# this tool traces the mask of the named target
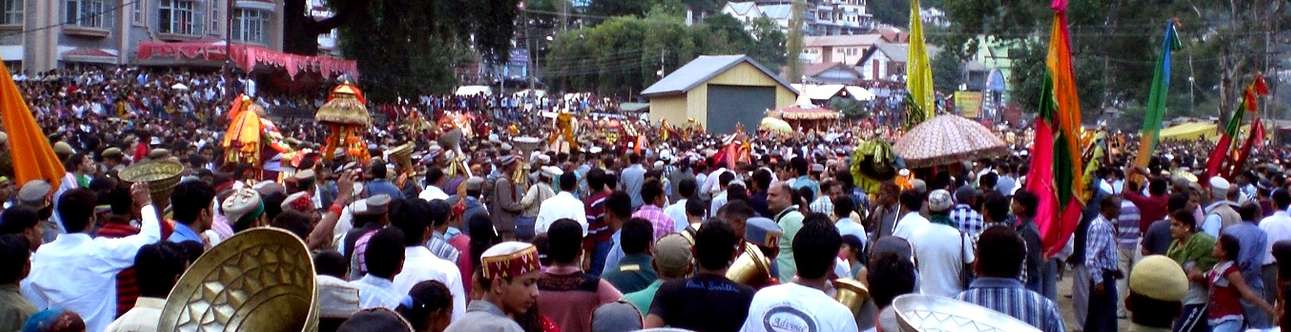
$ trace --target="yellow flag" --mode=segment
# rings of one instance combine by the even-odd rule
[[[924,119],[931,119],[935,114],[932,74],[924,40],[919,1],[913,0],[910,3],[910,32],[906,68],[907,77],[906,86],[913,102],[925,114]]]

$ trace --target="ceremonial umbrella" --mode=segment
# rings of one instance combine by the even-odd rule
[[[956,115],[940,115],[918,125],[901,136],[893,147],[893,151],[904,159],[907,167],[918,168],[949,164],[957,161],[973,159],[990,158],[1008,153],[1006,144],[994,133],[979,123]]]

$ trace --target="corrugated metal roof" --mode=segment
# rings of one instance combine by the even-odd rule
[[[642,96],[649,96],[679,93],[684,93],[743,62],[747,62],[788,89],[795,93],[799,92],[776,74],[745,55],[702,55],[664,77],[641,92]]]

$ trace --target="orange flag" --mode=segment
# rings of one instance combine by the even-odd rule
[[[0,119],[7,134],[16,181],[19,186],[31,180],[43,179],[51,183],[54,188],[58,187],[65,172],[62,164],[54,153],[48,139],[34,118],[13,80],[7,67],[0,63]]]

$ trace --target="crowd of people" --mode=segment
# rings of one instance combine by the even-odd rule
[[[1134,148],[1116,152],[1092,172],[1080,224],[1064,249],[1046,253],[1038,194],[1026,190],[1027,143],[1016,143],[1012,155],[956,163],[933,172],[921,170],[864,190],[851,169],[852,148],[863,136],[848,124],[793,138],[753,136],[748,159],[720,161],[721,136],[653,138],[650,146],[626,147],[586,133],[584,146],[561,153],[521,147],[513,136],[551,132],[551,124],[525,102],[481,97],[424,97],[409,106],[432,118],[446,109],[474,112],[494,130],[456,144],[403,134],[396,123],[379,124],[368,132],[373,155],[411,139],[417,148],[411,165],[380,157],[367,161],[307,156],[279,177],[222,162],[224,83],[220,76],[121,69],[22,79],[20,86],[68,172],[63,178],[12,183],[13,172],[0,163],[0,267],[0,331],[154,331],[171,291],[201,255],[238,234],[267,227],[294,233],[311,251],[321,307],[321,331],[621,331],[663,327],[700,331],[898,331],[893,299],[908,293],[950,298],[995,310],[1043,331],[1118,331],[1118,317],[1138,331],[1233,331],[1272,328],[1282,321],[1291,257],[1291,185],[1285,177],[1286,150],[1271,147],[1256,152],[1251,167],[1231,178],[1199,178],[1206,146],[1164,142],[1149,167],[1128,166]],[[170,196],[154,200],[146,184],[122,182],[118,174],[130,164],[159,159],[180,161],[187,167]],[[310,121],[285,119],[277,123],[284,135],[302,144],[320,141],[327,133]],[[1074,321],[1064,320],[1058,304],[1058,278],[1071,279]],[[869,289],[865,302],[850,306],[834,299],[850,281]],[[314,107],[320,102],[307,98],[277,104]],[[0,160],[24,157],[11,154],[0,135]],[[245,93],[252,84],[231,85]],[[516,135],[501,128],[521,126]]]

